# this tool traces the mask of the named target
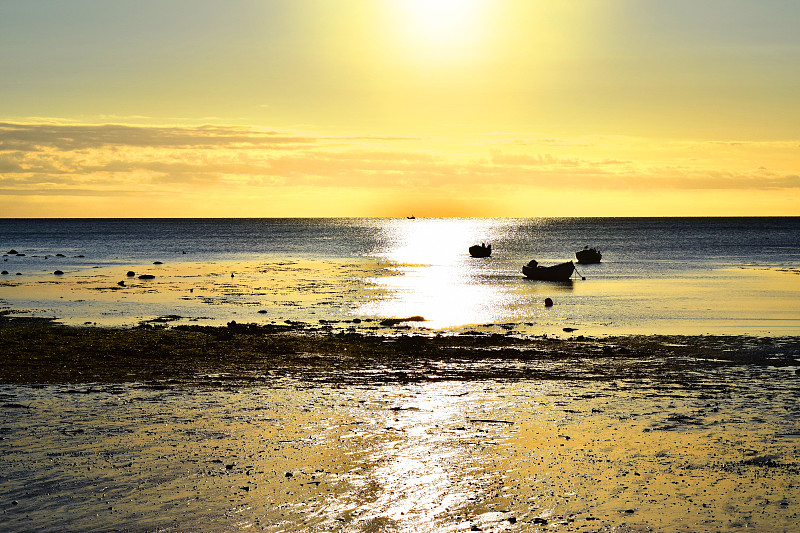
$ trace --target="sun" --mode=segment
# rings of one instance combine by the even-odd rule
[[[394,22],[404,35],[407,44],[424,50],[428,54],[436,55],[442,53],[447,54],[477,45],[482,34],[481,23],[489,0],[395,0],[394,12],[397,16]]]

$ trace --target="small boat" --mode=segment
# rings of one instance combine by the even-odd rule
[[[582,250],[575,253],[576,257],[579,264],[585,264],[600,263],[602,255],[600,251],[595,248],[590,248],[587,246]]]
[[[547,267],[539,266],[537,260],[533,260],[526,265],[522,267],[522,272],[527,278],[536,280],[555,281],[569,281],[575,269],[574,263],[571,261]]]
[[[491,256],[491,244],[487,246],[483,243],[479,245],[474,245],[469,247],[469,252],[471,256],[476,258],[487,257]]]

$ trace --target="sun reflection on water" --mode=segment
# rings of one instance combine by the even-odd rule
[[[477,392],[472,384],[441,382],[412,387],[399,387],[394,392],[397,405],[393,406],[393,419],[387,421],[390,430],[400,437],[383,443],[370,456],[371,469],[363,482],[375,496],[375,500],[360,502],[359,516],[363,524],[392,524],[394,531],[444,531],[441,520],[474,498],[478,488],[475,480],[464,473],[470,470],[469,443],[475,440],[474,428],[469,429],[465,427],[476,406],[473,401],[463,402],[464,395],[474,396]],[[459,529],[452,522],[447,529]]]
[[[435,329],[474,324],[485,324],[504,320],[509,318],[521,295],[513,290],[484,283],[486,277],[501,274],[501,262],[492,257],[476,259],[469,256],[468,249],[470,245],[491,242],[502,237],[502,227],[487,221],[460,219],[425,219],[421,220],[400,220],[388,228],[384,240],[384,248],[375,255],[394,262],[396,275],[372,280],[377,286],[387,290],[388,297],[366,302],[357,310],[364,314],[391,317],[421,316],[425,318],[424,326]]]

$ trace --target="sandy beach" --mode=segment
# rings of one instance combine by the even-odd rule
[[[502,335],[402,336],[393,338],[247,327],[149,329],[64,328],[5,319],[0,337],[7,354],[0,369],[2,479],[0,529],[10,531],[609,531],[797,531],[799,498],[797,340],[735,337],[629,337],[598,339],[520,339]]]

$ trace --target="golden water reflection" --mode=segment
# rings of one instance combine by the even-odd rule
[[[506,276],[521,279],[521,273],[508,271],[506,265],[492,257],[476,259],[468,255],[469,246],[481,243],[490,244],[503,236],[504,227],[487,221],[468,219],[428,219],[411,221],[400,220],[387,228],[384,238],[385,249],[377,255],[395,263],[395,276],[375,278],[371,281],[386,291],[391,297],[366,302],[358,309],[362,314],[393,317],[424,316],[426,327],[437,329],[467,325],[499,322],[516,318],[518,308],[525,296],[517,287],[505,287],[495,281],[487,284],[487,277]]]

